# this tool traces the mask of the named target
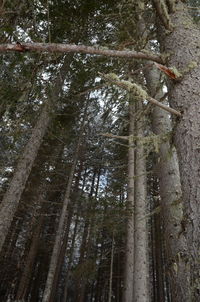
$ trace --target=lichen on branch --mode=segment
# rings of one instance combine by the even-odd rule
[[[181,116],[181,113],[176,110],[161,103],[155,99],[149,96],[147,92],[139,85],[135,83],[132,83],[129,81],[122,80],[115,74],[114,73],[106,74],[99,73],[100,76],[111,83],[126,90],[130,93],[131,93],[138,99],[142,101],[144,100],[148,100],[151,103],[163,109],[164,110],[169,112],[178,116]]]

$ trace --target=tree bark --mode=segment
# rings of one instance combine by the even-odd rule
[[[187,6],[181,1],[177,1],[174,13],[169,14],[174,25],[173,31],[168,35],[161,33],[161,45],[166,53],[171,53],[168,62],[170,66],[175,66],[183,75],[182,80],[175,83],[171,83],[169,95],[172,107],[182,111],[182,117],[174,122],[174,140],[178,155],[180,167],[181,183],[182,187],[184,216],[182,220],[182,232],[186,234],[189,256],[187,252],[177,255],[177,264],[178,270],[180,260],[185,263],[185,266],[190,266],[190,277],[192,296],[188,293],[188,297],[183,301],[198,301],[200,293],[199,287],[200,275],[199,277],[200,267],[200,239],[199,235],[200,231],[200,206],[199,202],[200,198],[200,144],[199,138],[200,120],[199,93],[200,95],[199,77],[200,79],[199,50],[200,29],[194,24],[192,19],[187,10]],[[183,277],[182,291],[185,291],[185,283],[187,280]]]
[[[136,135],[141,138],[141,139],[136,142],[136,149],[135,172],[135,205],[134,210],[135,228],[134,251],[134,302],[146,302],[150,300],[149,293],[149,271],[148,248],[148,236],[146,216],[147,212],[147,208],[146,201],[147,203],[146,188],[146,161],[144,147],[142,140],[144,136],[144,119],[142,111],[143,104],[139,102],[136,107],[137,108]]]
[[[129,101],[129,138],[128,161],[128,187],[127,210],[127,215],[126,238],[125,260],[124,283],[123,301],[126,302],[132,301],[133,297],[133,287],[134,265],[134,185],[135,163],[135,147],[133,138],[135,135],[135,118],[134,105],[133,100],[131,96],[129,96],[130,100]]]
[[[13,177],[11,181],[10,186],[5,194],[3,199],[0,205],[0,250],[2,249],[3,245],[13,218],[19,202],[23,191],[32,168],[33,164],[38,152],[40,146],[49,124],[50,118],[49,109],[47,104],[43,108],[37,123],[27,144],[24,150],[23,155],[20,159]]]
[[[178,162],[176,152],[170,144],[169,139],[163,139],[163,140],[160,144],[158,153],[159,157],[156,170],[159,181],[161,200],[161,213],[163,218],[164,228],[164,237],[166,244],[166,249],[167,267],[169,271],[169,279],[172,296],[172,301],[188,301],[190,289],[190,285],[188,281],[189,269],[185,262],[180,255],[183,255],[187,249],[186,240],[182,230],[183,209],[182,204],[182,195]],[[171,129],[171,122],[168,114],[156,107],[152,111],[152,122],[153,130],[156,135],[167,135]],[[153,68],[151,71],[147,71],[146,74],[147,85],[150,92],[158,98],[163,96],[162,88],[159,86],[160,74],[157,69]],[[175,268],[178,264],[178,269]]]

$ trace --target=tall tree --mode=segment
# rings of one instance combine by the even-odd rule
[[[78,159],[81,143],[82,138],[85,124],[85,120],[87,115],[87,110],[88,102],[85,107],[85,109],[82,121],[80,128],[80,132],[79,137],[74,155],[73,162],[70,173],[63,203],[61,214],[59,221],[58,229],[56,235],[55,241],[51,258],[51,260],[47,277],[44,293],[43,298],[43,302],[48,302],[50,298],[51,294],[51,291],[53,287],[54,276],[55,274],[59,255],[64,232],[65,232],[66,223],[68,206],[71,189],[73,179]]]
[[[42,110],[41,114],[35,127],[33,130],[31,137],[25,148],[24,153],[16,168],[16,171],[10,184],[10,186],[3,198],[1,205],[0,212],[0,222],[1,220],[0,227],[0,249],[2,249],[3,245],[13,218],[22,194],[35,159],[45,133],[49,124],[50,119],[49,110],[49,106],[45,105]]]
[[[200,110],[199,109],[199,83],[198,79],[200,75],[199,56],[198,50],[199,46],[200,29],[197,27],[188,11],[185,1],[170,1],[171,4],[167,10],[167,4],[164,0],[164,8],[160,12],[156,4],[156,10],[163,22],[168,20],[168,28],[170,24],[170,33],[167,34],[160,30],[160,41],[163,52],[170,54],[167,61],[170,66],[175,66],[180,73],[180,81],[170,83],[169,90],[170,105],[182,112],[182,117],[174,122],[173,138],[178,154],[180,169],[181,181],[183,197],[182,196],[183,203],[184,215],[182,221],[182,231],[185,235],[187,239],[188,253],[187,251],[177,255],[175,263],[179,271],[180,262],[184,262],[186,266],[190,265],[190,272],[191,292],[191,297],[188,291],[185,301],[198,299],[199,295],[199,285],[200,257],[199,252],[200,246],[199,233],[200,229],[199,218],[200,213],[199,202],[199,189],[200,185],[199,170],[200,161],[199,148]],[[161,1],[154,1],[160,6]]]
[[[137,118],[136,121],[136,133],[137,137],[136,148],[135,173],[135,198],[134,215],[135,229],[134,252],[134,300],[138,302],[149,301],[149,270],[148,247],[148,243],[147,216],[147,204],[146,181],[146,158],[145,154],[144,145],[142,141],[144,138],[144,129],[145,121],[142,110],[144,104],[140,103],[136,105]]]
[[[135,192],[134,188],[135,164],[135,146],[134,142],[135,130],[135,120],[134,103],[133,96],[129,95],[129,132],[128,167],[128,185],[127,208],[127,222],[126,239],[125,260],[124,283],[124,289],[123,298],[125,302],[131,301],[133,298],[133,289],[134,267],[134,230],[135,232],[134,223],[134,210]]]

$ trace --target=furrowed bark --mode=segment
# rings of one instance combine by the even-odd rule
[[[181,119],[175,123],[174,132],[174,140],[179,159],[181,180],[183,196],[183,202],[184,216],[182,222],[182,231],[186,236],[189,253],[189,257],[185,254],[178,255],[190,268],[190,274],[191,290],[192,294],[188,297],[187,301],[198,301],[200,293],[199,289],[200,277],[200,239],[199,235],[200,231],[200,176],[200,142],[199,138],[200,120],[200,108],[199,103],[200,87],[199,83],[200,75],[200,66],[199,62],[200,54],[199,50],[200,44],[200,30],[193,22],[187,10],[187,6],[181,1],[177,1],[175,12],[171,14],[172,21],[175,26],[174,30],[170,34],[160,33],[160,42],[163,50],[171,54],[169,58],[169,65],[177,67],[182,73],[184,70],[183,78],[180,82],[171,84],[169,92],[173,107],[183,112]]]

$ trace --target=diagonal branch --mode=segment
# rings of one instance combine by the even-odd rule
[[[22,52],[31,51],[44,52],[73,53],[80,53],[105,56],[111,57],[115,57],[140,59],[150,60],[162,64],[163,62],[162,58],[158,55],[152,53],[131,51],[127,50],[122,50],[124,51],[106,49],[102,47],[96,47],[81,45],[70,44],[44,43],[18,43],[14,44],[0,44],[0,52],[13,51]]]
[[[152,0],[153,3],[155,7],[157,13],[160,19],[164,26],[167,30],[171,30],[173,29],[173,25],[171,21],[170,17],[168,13],[168,9],[166,4],[165,1],[166,0]],[[170,1],[172,5],[172,3],[174,1]]]
[[[133,93],[136,98],[140,100],[147,100],[151,103],[163,109],[164,110],[169,112],[178,116],[181,116],[181,113],[176,110],[161,103],[155,99],[149,96],[147,93],[141,86],[134,83],[132,83],[128,81],[120,80],[118,76],[114,74],[110,74],[104,75],[106,74],[99,73],[104,79],[130,92],[131,93]]]

